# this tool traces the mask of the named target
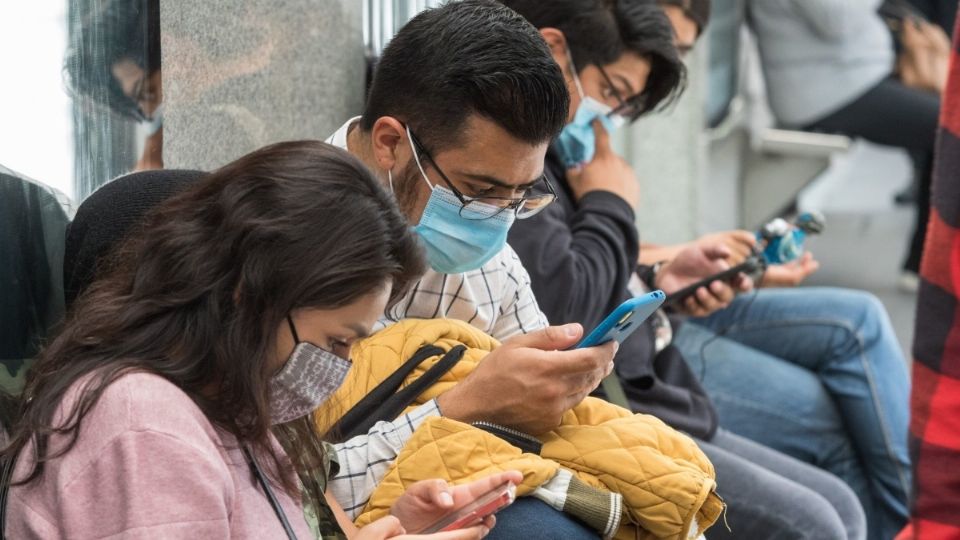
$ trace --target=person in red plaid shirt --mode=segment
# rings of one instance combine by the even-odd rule
[[[941,113],[936,166],[932,189],[932,208],[921,271],[922,275],[914,347],[912,414],[910,433],[914,467],[915,491],[912,507],[912,522],[897,539],[902,540],[935,540],[960,538],[960,299],[960,156],[960,34],[955,33],[950,75]]]

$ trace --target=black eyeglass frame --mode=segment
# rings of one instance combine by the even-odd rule
[[[632,122],[647,112],[646,107],[646,96],[643,92],[629,98],[625,99],[604,68],[597,63],[598,69],[605,81],[612,91],[619,104],[615,109],[608,113],[608,116],[617,115],[622,116]]]
[[[407,127],[411,139],[415,147],[414,151],[429,160],[441,178],[461,204],[461,216],[471,220],[480,221],[493,218],[508,210],[513,211],[517,219],[526,219],[537,214],[556,200],[557,195],[545,172],[534,184],[541,182],[546,185],[548,193],[533,197],[523,197],[517,198],[492,196],[478,197],[472,197],[465,195],[455,187],[437,163],[431,154],[413,133],[412,129]],[[487,200],[505,202],[505,205],[493,204],[501,209],[492,215],[479,218],[475,218],[463,216],[463,211],[473,202],[483,203]],[[540,206],[521,215],[521,210],[528,201],[534,201],[544,199],[549,199]]]

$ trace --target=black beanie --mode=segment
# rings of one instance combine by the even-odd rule
[[[146,213],[166,200],[191,185],[207,173],[194,170],[154,170],[133,173],[120,177],[98,189],[79,206],[73,222],[68,226],[64,254],[64,294],[67,309],[95,278],[98,264],[109,254],[142,219]]]
[[[661,5],[671,5],[679,7],[684,11],[685,15],[695,22],[699,28],[699,32],[702,34],[707,25],[710,17],[711,5],[711,0],[659,0]]]

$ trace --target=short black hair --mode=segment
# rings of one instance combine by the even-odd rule
[[[533,145],[551,141],[565,125],[570,98],[562,73],[537,29],[516,13],[493,0],[462,0],[424,11],[403,26],[385,49],[376,69],[360,127],[369,132],[379,117],[392,116],[410,124],[420,140],[433,152],[457,144],[469,114],[477,114],[493,121],[517,139]]]
[[[556,28],[564,34],[576,68],[581,69],[587,65],[603,66],[617,61],[625,52],[633,52],[650,60],[651,70],[645,90],[638,98],[642,99],[641,114],[666,107],[681,95],[686,85],[686,71],[675,45],[672,26],[656,0],[501,0],[503,4],[515,10],[538,28]]]
[[[696,23],[698,28],[698,34],[702,34],[709,22],[711,10],[711,0],[659,0],[660,5],[671,5],[681,8],[686,16]]]

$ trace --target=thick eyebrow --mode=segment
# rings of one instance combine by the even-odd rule
[[[619,81],[627,90],[627,94],[625,97],[628,99],[639,94],[640,92],[635,91],[629,80],[624,76],[614,72],[613,76],[615,79],[619,79]]]
[[[490,184],[507,189],[527,189],[533,187],[543,176],[543,172],[532,181],[518,185],[513,185],[488,175],[467,173],[460,173],[460,176],[466,177],[476,181],[478,181]]]

